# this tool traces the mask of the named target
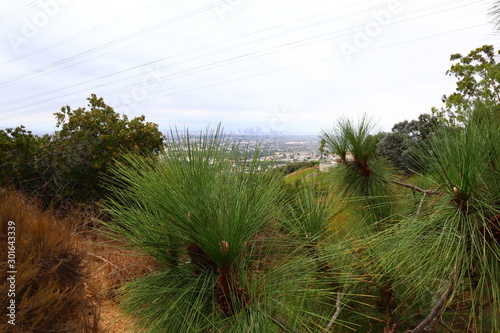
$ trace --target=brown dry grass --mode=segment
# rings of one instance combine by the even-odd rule
[[[116,292],[121,285],[153,270],[158,264],[151,258],[140,256],[133,251],[124,249],[115,241],[111,241],[98,232],[88,227],[96,213],[83,210],[85,214],[73,214],[64,219],[55,218],[52,211],[43,211],[21,194],[0,189],[0,265],[0,281],[6,281],[8,245],[7,241],[8,221],[14,221],[16,229],[16,304],[16,326],[7,325],[5,311],[1,311],[0,332],[38,332],[135,333],[131,320],[121,312]],[[9,284],[2,282],[0,286],[0,308],[5,309],[12,298],[8,296]]]
[[[86,253],[86,264],[89,268],[89,283],[98,287],[98,293],[100,314],[99,333],[137,333],[130,318],[124,315],[120,308],[120,304],[117,295],[117,291],[123,284],[151,271],[158,265],[154,259],[142,256],[135,252],[130,250],[126,250],[115,241],[110,240],[94,231],[79,234],[78,247]]]
[[[0,321],[0,325],[5,332],[97,332],[98,315],[96,294],[86,279],[86,268],[84,262],[84,254],[75,247],[75,238],[70,227],[53,218],[52,211],[43,211],[17,192],[0,191],[0,254],[0,281],[7,281],[7,271],[15,270],[15,282],[15,288],[11,288],[9,283],[0,283],[0,308],[5,309],[12,299],[16,301],[15,326],[5,322],[7,317],[4,309]],[[8,231],[9,221],[13,221],[15,225],[15,244],[9,244]],[[8,246],[15,245],[15,267],[10,266],[11,262],[7,261]],[[15,297],[9,294],[15,289]]]

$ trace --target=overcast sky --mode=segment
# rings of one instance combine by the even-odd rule
[[[487,14],[493,1],[453,0],[360,1],[314,0],[143,0],[139,1],[97,0],[50,0],[28,1],[0,1],[0,21],[2,26],[0,40],[0,129],[22,125],[38,133],[50,133],[56,130],[54,114],[65,104],[75,108],[87,105],[87,99],[93,92],[118,111],[132,117],[144,114],[147,120],[158,123],[163,132],[174,126],[196,130],[221,122],[227,132],[258,127],[267,132],[316,134],[329,127],[339,115],[359,116],[366,113],[378,121],[380,129],[388,131],[394,123],[430,112],[431,106],[442,107],[441,96],[454,91],[455,80],[444,74],[451,64],[449,58],[452,53],[466,53],[485,44],[496,45],[500,33],[496,33]]]

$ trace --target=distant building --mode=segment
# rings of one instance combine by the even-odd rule
[[[337,166],[338,164],[337,162],[333,161],[331,161],[321,160],[319,166],[319,170],[322,172],[326,172],[331,170],[329,169],[333,169],[332,168]]]
[[[322,160],[320,161],[319,170],[324,172],[328,171],[332,168],[337,166],[341,163],[343,163],[343,162],[338,155],[332,155],[334,156],[330,156],[328,159]],[[353,156],[351,152],[347,152],[346,155],[346,160],[349,161],[353,161]]]

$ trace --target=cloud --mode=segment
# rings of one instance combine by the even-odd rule
[[[174,5],[153,0],[137,2],[65,0],[42,0],[36,3],[0,4],[0,11],[13,14],[3,24],[3,48],[0,53],[4,84],[0,86],[2,125],[16,121],[29,127],[44,124],[49,132],[55,124],[47,121],[62,105],[85,106],[87,97],[95,93],[116,109],[131,116],[144,114],[148,120],[159,122],[165,128],[171,125],[204,126],[209,123],[224,122],[229,130],[250,127],[260,127],[279,131],[316,133],[340,114],[373,113],[387,131],[395,122],[414,118],[441,104],[440,95],[454,91],[453,81],[443,75],[450,65],[449,55],[458,52],[465,53],[486,43],[493,44],[492,27],[485,18],[489,7],[483,3],[458,4],[447,1],[405,1],[403,10],[386,15],[394,1],[351,2],[294,0],[290,1],[254,2],[248,0],[179,2]],[[8,32],[21,34],[27,30],[26,41],[17,49],[10,47]],[[37,31],[29,33],[29,21],[44,14],[50,19],[38,22]],[[357,49],[347,58],[341,47],[345,43]],[[51,17],[44,8],[57,2]]]

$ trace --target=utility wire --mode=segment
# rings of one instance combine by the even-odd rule
[[[12,10],[13,11],[8,11],[0,14],[0,22],[3,22],[14,16],[19,14],[22,12],[29,10],[29,9],[34,7],[37,6],[37,3],[33,1],[31,3],[22,6]]]
[[[114,45],[123,41],[131,38],[140,36],[146,33],[159,28],[165,26],[169,24],[175,23],[181,20],[201,13],[213,7],[213,5],[209,5],[182,15],[163,22],[158,23],[146,28],[123,37],[118,38],[95,47],[55,62],[47,66],[42,67],[37,69],[30,73],[26,73],[22,74],[0,81],[0,87],[11,81],[26,77],[32,74],[40,73],[46,71],[47,69],[54,68],[60,65],[82,57],[97,51]],[[224,0],[221,1],[221,3],[225,1]]]
[[[218,82],[197,87],[165,94],[163,94],[159,97],[142,100],[140,101],[142,102],[159,98],[163,98],[185,93],[233,82],[269,74],[283,71],[305,66],[319,63],[332,60],[332,59],[344,57],[343,56],[329,57],[300,64],[267,71],[245,76]],[[471,26],[468,27],[445,32],[422,37],[400,42],[378,47],[359,51],[358,53],[363,53],[370,52],[409,43],[454,33],[482,26],[482,24]],[[40,103],[51,101],[52,98],[22,106],[25,107],[35,106]],[[244,71],[253,70],[253,68],[244,70]],[[63,96],[68,96],[74,94],[72,93]],[[18,110],[16,108],[7,111]],[[34,112],[39,113],[44,111]],[[181,87],[186,85],[182,85]]]
[[[269,39],[303,29],[312,27],[330,22],[333,19],[329,19],[320,22],[316,22],[305,26],[268,36],[264,38],[258,39],[235,46],[233,46],[217,50],[207,54],[203,54],[183,61],[172,64],[173,65],[177,65],[206,57],[206,56],[224,52],[228,50],[234,50],[234,48],[242,46],[247,46],[254,43]],[[191,51],[191,50],[177,55],[164,57],[147,63],[142,64],[120,71],[93,79],[88,81],[97,80],[120,74],[124,72],[136,69],[146,65],[150,65],[154,63],[158,63],[164,60],[183,55],[191,52],[209,47],[213,47],[215,45],[208,45]],[[10,86],[19,82],[12,78],[8,78],[3,81],[0,81],[0,87],[5,86]],[[281,26],[304,20],[302,19],[276,26],[248,34],[245,36],[251,35]],[[401,20],[385,24],[390,25],[422,17],[422,15],[404,20]],[[460,8],[467,5],[461,5],[453,8],[433,13],[435,14],[454,9]],[[47,69],[37,69],[35,75],[43,72]],[[239,39],[238,37],[227,40],[216,44],[225,43],[232,40]],[[34,73],[28,73],[24,76],[30,76]],[[339,31],[338,32],[350,30],[347,28]],[[82,83],[83,84],[89,82],[87,81]],[[73,65],[64,68],[75,66]]]
[[[165,96],[171,96],[177,94],[195,90],[201,89],[215,85],[217,85],[235,81],[236,80],[240,80],[252,77],[266,74],[284,70],[300,66],[316,63],[317,61],[307,63],[281,69],[260,73],[253,75],[248,76],[230,80],[216,83],[204,86],[181,91],[169,94]],[[224,60],[229,64],[232,64],[231,60],[235,60],[237,57]],[[417,39],[419,40],[436,36],[443,35],[438,33],[437,35],[425,37]],[[192,69],[185,72],[190,74],[198,72]],[[213,69],[208,67],[215,64],[208,64],[210,65],[200,66],[203,67],[208,66],[207,69]],[[460,29],[450,32],[446,33],[451,33],[456,31],[460,31],[465,29]],[[398,45],[405,42],[400,43],[393,44],[389,46]],[[476,25],[471,27],[465,28],[466,29],[477,27]],[[253,53],[256,54],[263,51],[258,51]],[[249,55],[238,56],[240,57],[244,57]],[[124,90],[130,89],[132,88],[128,87]],[[221,61],[218,63],[222,63],[225,61]],[[327,61],[332,58],[328,58]],[[229,73],[230,75],[235,73]],[[323,59],[319,61],[324,61]],[[5,111],[9,112],[10,110]],[[278,52],[280,51],[282,50],[278,50]],[[183,85],[182,87],[187,85]],[[34,104],[30,104],[30,106]],[[410,18],[413,19],[415,18]],[[416,40],[411,40],[414,41]],[[296,43],[298,42],[293,42]],[[304,45],[299,45],[302,46]],[[266,55],[268,54],[263,54]],[[41,101],[44,102],[46,101]]]
[[[25,73],[14,77],[7,78],[0,82],[0,87],[7,86],[17,83],[18,80],[28,77],[34,74],[35,75],[45,71],[50,68],[56,68],[60,62],[67,62],[73,60],[73,56],[47,66],[42,67],[35,70],[29,73]],[[323,13],[314,15],[289,22],[268,28],[259,30],[255,32],[252,32],[246,35],[245,36],[248,36],[256,34],[272,29],[312,18],[321,15],[325,15],[324,11]],[[239,36],[222,42],[216,43],[218,44],[225,43],[234,40],[240,39],[244,36]],[[141,42],[121,48],[121,49],[133,47],[138,45]],[[80,54],[84,55],[96,50],[90,49]],[[213,45],[209,45],[193,50],[194,51],[210,47],[213,47]],[[113,45],[112,43],[107,45],[103,45],[98,49],[102,49]],[[131,38],[131,34],[122,38],[121,41]],[[182,28],[169,33],[177,32],[186,28]],[[300,29],[298,28],[288,32],[289,33]],[[63,68],[69,68],[75,65],[70,65]],[[201,23],[205,22],[215,19],[212,18]],[[258,3],[260,4],[268,1],[268,0]],[[170,58],[175,56],[170,56],[164,59]],[[365,10],[367,11],[373,9],[373,8]],[[85,60],[81,62],[85,62],[89,60]],[[183,54],[178,54],[177,57]],[[375,7],[381,7],[379,5]],[[74,37],[72,35],[71,39]]]
[[[161,81],[169,80],[185,76],[220,67],[230,65],[235,63],[260,57],[283,51],[292,48],[301,47],[312,44],[322,42],[347,35],[348,34],[343,34],[339,35],[335,32],[331,33],[328,33],[283,44],[270,48],[265,49],[236,56],[230,58],[178,72],[171,74],[166,77]],[[116,72],[75,84],[67,86],[65,86],[65,89],[84,85],[85,84],[126,72],[127,71],[150,65],[162,60],[162,59],[132,67],[132,68]],[[169,65],[176,65],[198,59],[208,55],[202,55],[197,57],[186,60]],[[45,96],[52,92],[45,92],[29,97],[31,99],[38,97]],[[17,103],[14,100],[13,102],[4,104],[3,107]],[[87,90],[87,88],[74,92],[77,93]],[[385,34],[384,37],[392,36],[394,33],[389,34]],[[130,87],[118,91],[122,92],[130,89]],[[412,18],[404,20],[405,21],[418,18],[420,17],[412,17]],[[399,23],[403,21],[399,21],[391,23],[394,24]],[[220,52],[226,51],[229,49],[222,49]],[[422,28],[418,27],[407,31]],[[344,31],[350,29],[344,29],[338,32]],[[400,31],[395,33],[398,34],[403,32]],[[128,78],[135,77],[134,76],[126,77]],[[447,22],[445,21],[441,21],[440,23]],[[52,91],[53,92],[57,92],[60,90]],[[23,90],[23,94],[27,93]],[[219,53],[218,51],[212,53]]]
[[[137,17],[138,14],[145,11],[149,11],[153,7],[163,6],[167,5],[168,1],[162,0],[140,8],[141,9],[135,9],[128,13],[120,16],[101,24],[96,25],[88,29],[72,35],[67,37],[24,54],[8,60],[0,64],[2,66],[35,55],[48,49],[52,48],[65,42],[73,40],[79,37],[87,35],[90,33],[98,30],[115,23],[131,17]],[[7,39],[0,43],[1,44],[11,41]],[[72,18],[64,18],[67,20]],[[52,22],[50,23],[55,23],[59,21]],[[90,6],[84,8],[90,8]]]

